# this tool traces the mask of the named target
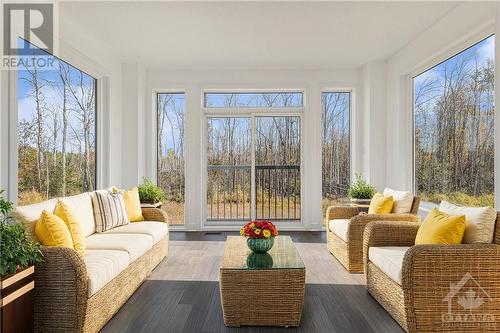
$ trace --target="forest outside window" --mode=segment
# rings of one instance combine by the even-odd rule
[[[348,91],[330,92],[322,92],[322,183],[323,205],[323,214],[328,206],[341,204],[342,199],[347,198],[347,191],[350,184],[351,173],[350,144],[350,127],[351,93]]]
[[[418,194],[423,200],[438,203],[443,200],[470,206],[494,206],[494,64],[495,36],[491,36],[413,78],[414,98],[414,142],[415,188]]]
[[[17,82],[18,92],[17,97],[18,113],[18,205],[25,205],[57,197],[67,196],[84,192],[95,190],[96,178],[96,90],[97,80],[79,69],[53,56],[48,55],[54,59],[55,68],[50,70],[33,67],[19,69]]]
[[[208,92],[204,94],[204,106],[208,108],[299,108],[303,107],[303,92],[234,92]]]
[[[157,148],[157,182],[159,187],[165,192],[166,196],[162,208],[167,211],[172,225],[184,225],[185,183],[184,152],[184,127],[185,97],[185,93],[157,93],[157,129],[158,133]]]

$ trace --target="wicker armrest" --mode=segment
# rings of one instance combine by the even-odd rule
[[[442,316],[450,313],[465,315],[471,314],[492,315],[498,320],[500,313],[500,246],[495,244],[462,244],[458,245],[419,245],[411,247],[406,254],[403,262],[402,275],[402,285],[404,290],[405,306],[409,324],[417,331],[432,331],[437,323],[443,325]],[[478,297],[484,302],[477,307],[467,308],[467,304],[460,306],[457,302],[459,297],[465,297],[465,292],[471,290],[475,292],[472,302]],[[449,309],[448,300],[452,301]],[[476,327],[476,331],[483,331]]]
[[[41,332],[80,332],[83,327],[84,314],[86,310],[87,300],[87,283],[88,277],[86,267],[83,259],[73,249],[60,247],[42,247],[43,262],[37,265],[35,269],[35,277],[36,281],[35,294],[35,330]]]
[[[354,207],[336,206],[329,206],[326,212],[326,220],[327,222],[334,219],[349,219],[359,214],[359,212],[358,208]]]
[[[368,222],[383,221],[395,221],[399,222],[403,221],[410,222],[420,222],[420,216],[412,214],[360,214],[351,218],[351,224],[356,223],[367,224]]]
[[[142,208],[142,214],[144,217],[146,221],[157,221],[167,223],[169,222],[168,214],[163,210],[158,208]]]

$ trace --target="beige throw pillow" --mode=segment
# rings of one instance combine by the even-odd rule
[[[385,188],[383,194],[385,196],[393,196],[394,202],[392,212],[396,214],[401,214],[410,213],[413,204],[414,196],[411,192],[405,191],[401,191],[393,190],[389,188]]]
[[[492,243],[494,235],[494,229],[497,215],[495,209],[488,207],[468,207],[458,206],[446,201],[442,201],[438,210],[451,215],[465,215],[466,219],[465,231],[462,243],[466,244],[477,243]]]
[[[122,193],[109,193],[105,194],[96,192],[92,199],[95,221],[95,229],[97,233],[102,232],[121,226],[128,224],[129,222],[125,207],[124,198]]]

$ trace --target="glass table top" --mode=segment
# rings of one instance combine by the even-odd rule
[[[305,266],[294,244],[289,236],[277,236],[274,240],[274,245],[268,253],[264,254],[259,254],[251,252],[247,246],[245,237],[239,236],[228,236],[226,242],[221,268],[222,269],[248,270],[263,269],[304,269]]]

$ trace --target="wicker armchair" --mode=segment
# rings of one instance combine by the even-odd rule
[[[498,212],[493,244],[429,245],[414,245],[416,235],[419,225],[406,222],[373,222],[366,225],[364,237],[364,257],[367,286],[368,291],[391,315],[407,332],[498,332],[500,327],[500,214]],[[399,283],[385,273],[369,259],[369,249],[375,247],[403,247],[410,247],[403,255]],[[464,292],[474,289],[475,296],[470,298]],[[464,303],[464,296],[475,303]],[[479,321],[470,321],[479,317]]]
[[[328,208],[326,213],[327,227],[327,247],[330,253],[334,255],[345,268],[351,273],[363,273],[364,269],[363,264],[363,234],[365,227],[369,222],[376,221],[397,221],[420,222],[420,218],[418,212],[420,200],[417,196],[414,198],[410,214],[360,214],[358,208],[352,207],[338,207],[333,206]],[[347,226],[347,232],[346,237],[340,236],[331,230],[330,221],[336,219],[349,219]]]

